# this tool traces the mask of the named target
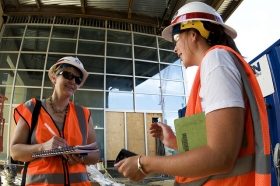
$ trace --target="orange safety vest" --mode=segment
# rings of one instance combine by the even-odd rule
[[[26,185],[39,186],[61,186],[65,185],[78,186],[91,186],[87,172],[86,168],[84,164],[68,164],[66,160],[61,156],[53,156],[51,157],[43,158],[39,158],[35,159],[30,162],[27,170],[26,179]],[[31,138],[31,144],[38,144],[43,143],[49,140],[53,137],[53,134],[48,130],[44,124],[47,123],[56,134],[56,135],[64,138],[67,142],[69,146],[82,145],[87,144],[87,138],[88,122],[90,115],[90,111],[86,108],[75,105],[71,102],[69,102],[69,108],[66,116],[64,122],[64,127],[62,132],[59,131],[52,118],[47,112],[44,107],[40,107],[40,112],[38,117],[38,121],[34,129],[33,134]],[[36,101],[33,97],[31,100],[24,103],[15,108],[14,115],[15,122],[17,123],[21,116],[31,128],[32,113],[34,109]]]
[[[249,186],[255,185],[266,186],[271,185],[270,164],[270,151],[269,128],[265,103],[259,85],[251,68],[239,54],[230,48],[225,46],[214,46],[207,51],[205,55],[211,50],[218,48],[226,50],[233,53],[229,53],[235,58],[240,60],[235,60],[236,66],[240,66],[245,77],[247,84],[244,84],[244,88],[252,87],[251,94],[246,93],[249,101],[253,99],[255,104],[254,107],[246,101],[245,106],[245,110],[246,114],[245,119],[245,128],[246,138],[248,142],[247,146],[240,149],[236,162],[231,172],[223,174],[215,175],[208,177],[190,178],[180,177],[176,176],[174,185],[179,186],[196,186],[198,185],[215,186],[223,185],[222,186]],[[186,112],[186,116],[202,112],[201,99],[200,101],[199,92],[201,87],[200,80],[200,66],[197,71],[190,95]]]

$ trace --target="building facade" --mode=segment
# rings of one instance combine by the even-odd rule
[[[101,152],[101,158],[105,160],[114,160],[120,149],[125,148],[140,154],[158,154],[156,140],[149,135],[149,125],[154,121],[160,120],[173,128],[173,122],[178,116],[178,110],[186,106],[186,99],[188,94],[185,70],[177,56],[173,51],[175,45],[164,40],[155,28],[146,26],[109,20],[101,20],[88,18],[34,15],[8,16],[2,26],[0,36],[0,93],[9,99],[4,102],[3,116],[5,121],[3,140],[3,150],[0,154],[0,160],[4,162],[9,156],[9,145],[15,126],[13,118],[13,110],[17,105],[34,97],[38,99],[46,99],[52,95],[52,84],[47,75],[50,67],[60,58],[66,56],[78,57],[84,65],[85,69],[89,72],[89,76],[84,85],[78,89],[71,99],[73,103],[87,107],[90,111],[95,127],[98,142]]]

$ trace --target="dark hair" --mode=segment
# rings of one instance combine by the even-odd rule
[[[223,26],[209,22],[210,21],[202,21],[203,25],[206,30],[210,31],[209,37],[206,40],[209,46],[222,45],[227,46],[231,48],[241,55],[240,51],[238,49],[234,41],[229,35],[225,33],[224,28]]]

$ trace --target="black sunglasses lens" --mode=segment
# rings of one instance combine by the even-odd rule
[[[80,85],[82,80],[80,77],[75,77],[75,83],[78,85]]]
[[[75,78],[75,82],[78,86],[80,84],[82,80],[80,79],[82,78],[74,76],[71,72],[63,71],[62,70],[62,74],[65,79],[72,80],[74,78]]]

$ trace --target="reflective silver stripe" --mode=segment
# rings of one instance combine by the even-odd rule
[[[64,174],[56,174],[50,173],[52,174],[34,174],[30,175],[30,174],[26,176],[26,184],[35,184],[39,183],[56,184],[64,184]],[[70,183],[77,183],[89,181],[89,178],[87,173],[85,172],[81,173],[75,173],[69,174],[69,177]]]
[[[29,101],[25,102],[25,104],[24,104],[28,110],[32,113],[33,113],[35,106],[33,102],[31,101],[33,100],[27,100]],[[36,125],[31,136],[31,143],[33,144],[37,144],[38,143],[36,139],[36,135],[35,132],[37,127],[37,123]]]
[[[83,143],[83,145],[87,144],[86,137],[87,137],[86,122],[83,108],[81,106],[75,105],[76,113],[79,124],[80,129],[83,139],[82,145]]]
[[[176,183],[176,185],[187,186],[195,186],[204,184],[206,181],[211,180],[226,178],[245,174],[249,173],[253,171],[255,167],[254,168],[255,160],[255,156],[253,155],[249,155],[251,156],[247,156],[237,159],[237,160],[232,171],[228,173],[220,174],[200,179],[185,183],[179,184],[180,183]]]
[[[255,147],[256,162],[256,173],[261,174],[269,174],[271,170],[270,169],[270,158],[267,158],[266,154],[265,156],[264,154],[264,150],[262,134],[262,128],[260,116],[257,102],[251,85],[247,76],[247,74],[236,56],[236,55],[229,51],[229,53],[234,61],[236,66],[240,72],[246,93],[249,100],[250,107],[252,118],[254,131]]]

